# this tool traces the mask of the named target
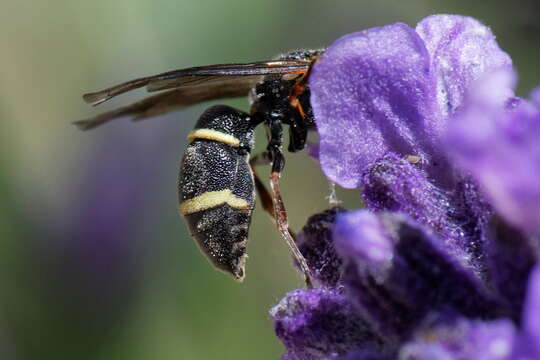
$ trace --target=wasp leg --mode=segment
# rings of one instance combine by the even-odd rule
[[[296,244],[296,238],[295,234],[288,225],[287,214],[280,194],[278,181],[280,174],[279,172],[272,172],[271,178],[272,196],[268,191],[260,179],[255,170],[255,166],[262,165],[266,165],[272,163],[270,156],[267,151],[254,157],[249,161],[254,175],[256,189],[262,204],[263,208],[273,219],[282,237],[286,242],[289,248],[305,277],[306,287],[313,288],[312,276],[305,259],[299,250]]]
[[[292,235],[289,226],[287,214],[283,200],[280,192],[279,181],[284,162],[283,155],[279,149],[274,148],[271,154],[272,162],[272,171],[270,177],[270,182],[272,193],[273,216],[279,232],[287,244],[293,256],[304,275],[307,288],[313,288],[313,284],[311,272],[305,259],[296,245],[295,239]]]
[[[273,220],[274,218],[274,208],[272,200],[272,197],[260,179],[256,171],[256,166],[267,165],[271,163],[268,153],[264,152],[253,157],[249,162],[254,176],[255,186],[258,195],[263,207],[264,211],[268,213]],[[294,233],[289,229],[291,235],[295,238]]]
[[[267,165],[272,164],[268,153],[264,152],[253,157],[250,161],[250,165],[254,176],[255,186],[258,195],[261,201],[264,210],[272,219],[275,224],[276,224],[274,205],[273,203],[272,196],[267,189],[261,180],[257,173],[255,168],[256,166]],[[288,229],[289,233],[296,243],[296,235],[292,229],[289,226]]]
[[[273,203],[272,196],[267,189],[261,180],[256,171],[256,166],[267,165],[271,164],[270,158],[267,152],[265,152],[257,155],[251,159],[249,163],[253,173],[254,177],[255,187],[259,198],[262,204],[264,210],[272,219],[275,224],[276,224],[275,212]],[[289,227],[288,228],[289,233],[296,243],[296,235],[294,231]]]
[[[307,288],[312,288],[313,284],[311,272],[304,257],[303,256],[297,246],[295,240],[288,231],[289,228],[286,210],[280,193],[279,184],[280,173],[276,172],[272,172],[270,177],[273,196],[273,200],[275,211],[274,210],[277,227],[282,236],[288,245],[299,266],[304,274]]]

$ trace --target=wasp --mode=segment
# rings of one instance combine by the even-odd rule
[[[212,106],[200,116],[193,130],[188,134],[189,144],[181,161],[178,181],[179,213],[185,218],[192,236],[201,250],[215,267],[231,275],[237,280],[243,281],[245,274],[246,249],[249,229],[257,191],[265,211],[273,217],[280,233],[305,276],[307,285],[311,287],[311,276],[305,260],[296,245],[294,234],[289,228],[286,210],[280,194],[279,180],[285,164],[283,153],[283,125],[288,125],[289,135],[288,152],[296,152],[305,148],[308,131],[316,129],[310,101],[310,90],[307,82],[313,64],[323,55],[324,50],[304,50],[286,53],[271,61],[224,64],[187,68],[136,79],[96,92],[84,94],[82,99],[93,105],[98,105],[116,96],[144,86],[150,92],[163,91],[157,94],[120,108],[74,123],[83,130],[88,130],[118,118],[128,116],[133,120],[139,120],[166,113],[209,100],[250,96],[250,111],[246,112],[223,105]],[[254,130],[260,124],[266,128],[268,144],[264,152],[250,158],[254,143]],[[270,181],[271,195],[255,172],[255,166],[264,164],[271,165]]]

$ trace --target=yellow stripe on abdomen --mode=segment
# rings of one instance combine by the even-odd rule
[[[191,142],[196,139],[205,139],[220,142],[234,146],[240,146],[240,140],[234,136],[229,134],[224,133],[216,130],[208,129],[195,129],[188,134],[188,140]]]
[[[227,204],[233,208],[245,210],[250,209],[250,207],[247,201],[234,195],[230,189],[226,189],[226,190],[206,192],[194,198],[185,201],[180,204],[180,214],[185,215],[212,208],[222,205]]]

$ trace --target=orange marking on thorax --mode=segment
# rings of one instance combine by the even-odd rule
[[[294,86],[292,90],[292,92],[289,98],[289,102],[291,107],[299,112],[302,118],[305,118],[306,116],[302,106],[298,98],[305,90],[305,86],[304,85],[306,77],[304,75],[301,80],[296,84]]]
[[[302,118],[307,117],[300,102],[298,98],[305,90],[305,85],[309,76],[311,69],[316,62],[320,60],[321,56],[314,56],[310,59],[312,60],[309,67],[307,71],[302,74],[297,82],[293,87],[289,100],[290,106],[298,111]]]

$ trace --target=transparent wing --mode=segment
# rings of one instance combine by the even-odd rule
[[[118,95],[144,86],[149,91],[171,90],[158,94],[88,119],[74,122],[78,127],[84,130],[91,129],[117,118],[130,115],[133,120],[142,119],[176,110],[194,104],[210,100],[239,97],[247,95],[250,90],[267,75],[274,74],[280,75],[285,79],[290,79],[304,74],[309,70],[310,60],[279,60],[237,64],[221,64],[176,70],[152,76],[135,79],[100,91],[84,94],[83,99],[93,105],[98,105]]]
[[[88,130],[120,117],[127,116],[131,116],[131,120],[139,120],[173,111],[198,103],[215,99],[231,98],[245,96],[254,85],[260,80],[261,76],[246,76],[233,81],[229,78],[225,81],[217,81],[217,80],[196,86],[185,86],[154,95],[133,103],[96,116],[91,118],[74,122],[74,124],[83,130]]]
[[[146,86],[148,91],[155,91],[186,86],[204,86],[213,83],[224,84],[233,83],[245,77],[262,76],[272,74],[302,74],[308,71],[310,61],[306,60],[280,60],[276,61],[267,61],[248,63],[226,64],[221,64],[176,70],[152,76],[135,79],[97,92],[89,93],[83,95],[83,99],[87,102],[96,105],[100,104],[116,96],[129,91]]]

